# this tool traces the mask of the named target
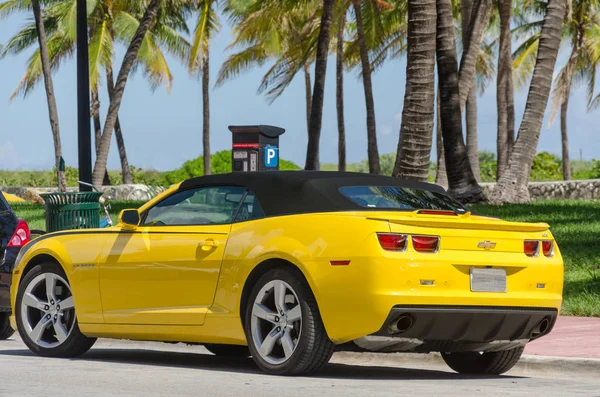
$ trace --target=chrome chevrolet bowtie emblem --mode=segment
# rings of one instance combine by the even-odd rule
[[[496,243],[491,241],[484,241],[478,243],[478,248],[482,248],[486,250],[490,250],[495,248],[496,247]]]

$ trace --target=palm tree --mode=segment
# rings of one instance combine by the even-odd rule
[[[220,28],[217,13],[215,8],[217,4],[216,0],[201,0],[196,2],[197,10],[197,21],[193,36],[193,40],[188,63],[189,72],[194,74],[200,71],[202,78],[203,118],[203,147],[204,175],[211,175],[210,128],[210,97],[209,93],[210,87],[209,65],[210,55],[210,41],[212,37]]]
[[[58,175],[58,189],[63,192],[66,191],[66,181],[64,172],[60,171],[60,160],[62,156],[62,149],[59,125],[58,113],[52,78],[47,36],[39,0],[31,0],[30,5],[33,11],[35,23],[35,32],[39,47],[38,51],[39,57],[39,68],[44,80],[50,122],[53,138],[55,153],[55,164]],[[11,12],[26,9],[28,5],[21,1],[15,1],[14,0],[0,4],[0,17],[8,14]],[[7,50],[3,48],[3,54]]]
[[[500,179],[507,165],[509,155],[512,149],[514,142],[515,114],[514,103],[513,73],[511,43],[511,33],[510,28],[512,9],[512,0],[497,0],[498,11],[500,18],[500,33],[499,40],[497,86],[496,88],[497,102],[498,125],[497,132],[497,180]]]
[[[229,56],[220,69],[216,85],[219,86],[250,68],[263,65],[270,61],[274,61],[272,66],[263,77],[258,90],[259,94],[265,93],[270,104],[275,101],[287,88],[298,73],[302,72],[304,77],[307,129],[310,122],[310,112],[312,104],[312,89],[310,67],[314,60],[315,43],[318,32],[318,5],[314,2],[305,2],[304,7],[294,8],[289,10],[273,7],[268,3],[256,2],[250,7],[228,10],[233,23],[238,26],[234,29],[235,37],[229,48],[242,47],[240,51]],[[280,22],[276,24],[271,23],[276,18]]]
[[[441,124],[444,144],[444,151],[449,188],[449,193],[460,200],[469,201],[478,201],[482,199],[482,193],[473,174],[462,135],[461,101],[459,85],[459,75],[454,32],[452,9],[452,4],[450,0],[437,0],[437,66],[439,83]],[[474,70],[470,80],[465,79],[465,82],[472,81],[475,76]]]
[[[60,170],[60,160],[62,156],[62,152],[59,125],[58,114],[51,73],[50,61],[48,53],[47,42],[39,0],[32,0],[31,4],[33,11],[36,26],[38,34],[42,71],[44,77],[49,116],[53,137],[55,150],[56,168],[58,172],[58,179],[59,189],[62,193],[66,191],[66,182],[64,172]]]
[[[477,88],[474,83],[468,94],[467,101],[465,107],[466,131],[467,150],[469,161],[477,182],[480,182],[480,174],[478,156],[477,112]],[[461,25],[462,41],[465,42],[468,40],[469,24],[472,12],[472,0],[461,0]]]
[[[375,115],[375,111],[372,82],[372,73],[369,55],[369,48],[366,35],[362,7],[364,6],[371,9],[379,6],[374,2],[368,1],[352,0],[352,4],[354,12],[357,34],[357,39],[359,50],[361,65],[361,71],[365,96],[367,119],[366,117],[367,128],[369,172],[375,174],[381,174],[377,141]],[[376,18],[370,18],[376,22],[378,28],[382,28],[377,22]]]
[[[97,187],[101,186],[106,167],[107,159],[110,147],[110,142],[116,123],[118,114],[129,75],[138,55],[141,46],[147,33],[153,26],[156,20],[161,2],[161,0],[150,0],[144,15],[140,22],[126,53],[114,87],[112,97],[105,122],[104,128],[99,146],[93,174],[93,184]]]
[[[400,134],[395,165],[393,173],[394,176],[423,181],[427,181],[432,140],[432,130],[434,122],[434,104],[435,100],[434,81],[436,42],[436,0],[408,0],[407,60],[406,75],[406,86]]]
[[[333,20],[335,0],[323,0],[323,7],[321,16],[321,20],[317,42],[317,47],[315,65],[315,78],[310,115],[309,132],[305,169],[310,170],[319,169],[319,145],[321,132],[325,82],[327,65],[327,59],[329,51],[330,36]]]
[[[570,55],[566,63],[561,69],[554,82],[553,103],[550,123],[552,123],[560,110],[562,151],[563,161],[563,178],[568,181],[571,177],[571,173],[568,146],[568,128],[567,119],[570,95],[575,85],[586,81],[588,88],[588,98],[590,106],[592,101],[595,79],[596,66],[600,49],[600,4],[594,0],[575,0],[570,3],[565,25],[562,34],[562,41],[570,46]],[[532,6],[524,21],[514,30],[521,35],[523,43],[515,53],[516,57],[515,66],[522,82],[530,72],[534,64],[534,54],[539,45],[541,22],[537,20],[531,21],[538,14],[544,11],[543,3],[536,8]]]
[[[541,128],[552,85],[552,79],[561,40],[562,30],[566,7],[566,0],[548,0],[547,8],[540,34],[538,51],[523,118],[519,130],[517,139],[510,155],[508,165],[504,173],[489,196],[489,200],[493,203],[503,203],[507,202],[518,203],[526,202],[530,200],[528,185],[533,159],[536,152]]]
[[[338,129],[338,171],[346,171],[346,145],[345,132],[344,109],[344,40],[346,24],[346,14],[348,9],[344,8],[337,27],[336,58],[336,106]]]
[[[100,115],[99,88],[102,83],[102,69],[105,69],[107,90],[111,99],[114,86],[112,64],[114,56],[113,46],[118,42],[126,45],[130,42],[138,27],[143,11],[142,4],[135,2],[116,2],[104,0],[96,3],[89,16],[90,36],[89,44],[90,76],[92,95],[92,111],[97,149],[101,138],[102,130]],[[145,38],[136,61],[140,65],[152,88],[165,85],[169,91],[172,76],[163,51],[163,47],[170,53],[183,59],[189,45],[179,34],[178,30],[186,30],[185,20],[177,14],[162,13],[155,27]],[[54,4],[46,10],[44,18],[50,51],[50,62],[53,70],[59,69],[62,61],[71,56],[75,49],[76,25],[70,16],[75,14],[76,0],[63,0]],[[41,79],[40,56],[37,50],[29,60],[26,74],[13,94],[13,98],[20,94],[26,97],[37,85]],[[3,54],[20,53],[33,45],[37,39],[37,31],[34,25],[28,25],[10,40]],[[133,183],[130,170],[120,123],[117,116],[115,132],[121,163],[124,183]],[[105,172],[104,184],[108,183],[108,174]]]

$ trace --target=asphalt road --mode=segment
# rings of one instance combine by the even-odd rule
[[[229,396],[291,397],[330,396],[390,396],[415,395],[448,397],[473,395],[482,396],[600,396],[600,376],[581,376],[539,373],[532,376],[510,375],[499,377],[467,377],[454,374],[440,364],[420,362],[427,368],[410,367],[403,363],[402,367],[385,355],[367,355],[356,360],[336,355],[329,366],[319,376],[298,378],[268,376],[259,372],[250,359],[234,360],[214,357],[201,347],[155,343],[101,340],[83,357],[75,360],[49,359],[33,356],[17,336],[10,340],[0,342],[0,396],[59,396],[63,397],[74,396]]]

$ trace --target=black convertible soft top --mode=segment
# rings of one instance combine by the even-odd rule
[[[360,173],[323,171],[278,171],[271,172],[232,173],[198,177],[184,181],[180,186],[179,190],[185,190],[205,186],[224,185],[246,187],[253,191],[267,216],[274,216],[307,213],[365,210],[370,210],[351,201],[339,192],[340,188],[348,186],[390,186],[430,191],[445,194],[445,190],[438,185],[401,179],[397,178]]]

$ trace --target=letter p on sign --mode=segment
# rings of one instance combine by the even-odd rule
[[[264,150],[264,161],[265,167],[272,168],[274,168],[278,166],[279,149],[275,146],[266,146]]]

